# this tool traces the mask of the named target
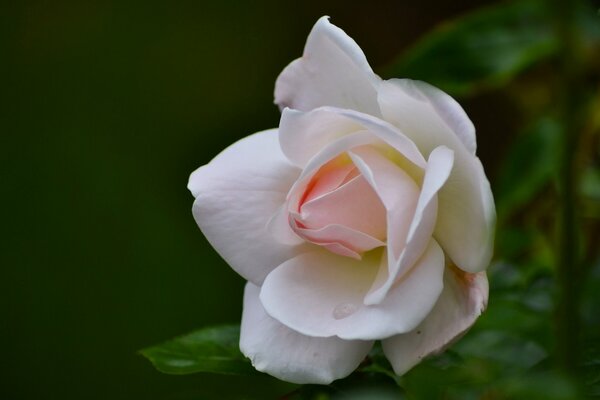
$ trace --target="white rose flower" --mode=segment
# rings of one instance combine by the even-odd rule
[[[257,133],[236,142],[190,176],[189,188],[195,197],[193,215],[208,240],[234,270],[246,279],[240,348],[257,369],[289,382],[326,384],[350,374],[362,361],[378,339],[397,374],[401,375],[429,354],[440,351],[471,326],[487,305],[488,284],[485,272],[492,255],[495,209],[490,187],[477,156],[474,126],[458,103],[448,95],[426,83],[404,79],[382,80],[373,72],[359,46],[324,16],[316,23],[307,40],[303,56],[286,67],[276,81],[275,102],[283,109],[279,128]]]

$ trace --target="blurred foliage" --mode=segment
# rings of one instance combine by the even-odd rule
[[[499,218],[505,219],[532,202],[537,195],[557,176],[557,156],[559,149],[560,126],[557,121],[549,118],[543,118],[533,122],[532,126],[525,129],[520,140],[516,141],[512,148],[505,158],[501,168],[502,172],[496,186],[496,205]]]
[[[427,81],[450,93],[460,95],[468,94],[482,87],[501,86],[524,69],[554,53],[558,46],[552,31],[551,21],[548,17],[549,10],[545,1],[513,1],[504,6],[495,6],[481,11],[477,11],[460,19],[444,23],[437,29],[415,45],[408,53],[404,55],[387,71],[390,76],[406,76]]]
[[[408,51],[386,69],[386,75],[392,77],[405,76],[426,81],[454,95],[462,96],[472,94],[483,89],[496,88],[505,85],[517,75],[540,61],[557,55],[560,49],[551,17],[552,8],[545,0],[520,0],[486,8],[472,13],[456,20],[446,22],[419,41]],[[586,39],[582,45],[592,48],[600,36],[600,27],[593,9],[588,4],[580,3],[577,11],[578,25]]]

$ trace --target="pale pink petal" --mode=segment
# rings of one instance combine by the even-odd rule
[[[347,165],[331,166],[326,173],[322,174],[307,194],[304,203],[306,203],[319,198],[335,190],[343,184],[344,184],[348,177],[356,168],[349,162]]]
[[[323,149],[348,135],[363,131],[367,131],[376,138],[386,143],[398,152],[395,156],[397,162],[402,164],[403,169],[422,169],[425,165],[425,159],[414,143],[395,127],[389,123],[373,116],[351,110],[329,107],[322,107],[306,112],[289,109],[283,110],[280,122],[280,141],[283,152],[291,162],[300,167],[305,168]]]
[[[299,384],[328,384],[337,379],[343,378],[355,370],[368,353],[373,343],[372,341],[348,341],[333,337],[327,338],[316,338],[303,335],[288,328],[267,315],[259,299],[260,288],[251,283],[247,283],[244,296],[244,308],[242,318],[240,342],[240,349],[251,361],[255,368],[260,371],[265,372],[282,380]]]
[[[302,254],[284,263],[269,274],[262,287],[260,297],[263,305],[270,316],[294,330],[309,336],[325,337],[334,336],[349,340],[368,340],[379,339],[411,331],[426,317],[433,307],[443,288],[444,253],[433,239],[428,249],[410,273],[396,284],[383,302],[374,306],[364,306],[363,300],[381,264],[387,262],[385,251],[372,251],[363,255],[363,259],[359,261],[322,251]]]
[[[284,204],[287,192],[301,172],[290,164],[280,151],[276,129],[249,136],[235,143],[226,149],[208,164],[195,171],[190,177],[188,187],[196,198],[193,208],[193,214],[200,228],[210,243],[232,268],[246,279],[259,284],[272,269],[302,250],[303,246],[291,246],[278,243],[267,230],[267,224],[280,207]]]
[[[453,164],[453,151],[445,147],[441,146],[431,152],[415,211],[406,236],[405,245],[401,250],[400,257],[390,260],[390,264],[387,274],[380,273],[375,283],[365,300],[366,304],[376,304],[382,301],[394,283],[408,271],[420,257],[427,246],[432,236],[436,222],[437,210],[437,194],[446,182],[451,172]]]
[[[280,108],[289,107],[301,110],[308,110],[322,106],[333,106],[357,110],[375,115],[379,115],[376,87],[381,80],[378,76],[374,74],[359,46],[343,31],[329,22],[327,17],[322,17],[317,21],[309,35],[302,57],[294,61],[285,68],[276,81],[275,92],[275,102]]]
[[[291,200],[289,205],[293,205],[296,210],[313,180],[314,177],[323,166],[329,162],[352,148],[364,145],[377,143],[383,146],[383,142],[369,132],[365,131],[357,131],[357,132],[344,136],[322,148],[306,165],[303,169],[301,174],[290,190],[288,196]]]
[[[348,246],[337,242],[332,242],[328,243],[322,243],[321,245],[326,249],[335,254],[343,256],[352,258],[356,260],[361,260],[362,256],[356,251],[352,249]]]
[[[386,211],[378,196],[363,176],[358,176],[335,190],[303,204],[300,208],[300,221],[308,229],[318,229],[331,224],[340,224],[382,240],[386,238]]]
[[[288,208],[290,212],[297,212],[306,192],[309,188],[315,176],[323,166],[330,162],[352,148],[368,144],[373,144],[386,145],[376,137],[367,131],[359,131],[343,137],[333,142],[326,146],[316,155],[310,160],[303,170],[300,176],[295,182],[289,191],[287,196],[288,202]]]
[[[407,80],[391,80],[383,83],[379,91],[379,101],[384,118],[392,123],[415,142],[424,155],[428,156],[434,148],[443,145],[454,151],[454,167],[447,182],[438,194],[438,218],[435,230],[435,236],[448,255],[458,267],[470,272],[482,271],[488,266],[492,255],[495,220],[495,208],[489,184],[479,160],[474,156],[475,142],[472,125],[458,104],[441,95],[428,85]]]
[[[341,244],[355,252],[360,253],[371,250],[378,247],[385,246],[384,242],[369,235],[342,225],[332,224],[319,229],[307,229],[295,227],[295,231],[300,235],[313,243],[322,244],[330,244],[334,242]]]
[[[485,272],[470,274],[454,268],[447,268],[444,277],[444,289],[431,313],[418,327],[411,332],[394,336],[383,341],[383,350],[393,367],[396,374],[402,375],[428,355],[438,353],[444,350],[467,331],[486,308],[488,297],[488,283]]]
[[[354,163],[379,197],[386,210],[387,228],[387,243],[392,257],[397,259],[405,244],[411,222],[413,218],[419,196],[419,188],[415,182],[408,174],[387,158],[374,149],[366,146],[353,149],[349,154]]]

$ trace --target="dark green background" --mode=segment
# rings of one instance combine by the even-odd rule
[[[184,377],[161,375],[136,350],[203,326],[240,320],[243,281],[212,250],[196,226],[190,211],[193,198],[186,189],[188,174],[240,137],[277,125],[279,114],[271,99],[276,76],[287,63],[300,56],[306,36],[319,15],[328,15],[360,44],[377,72],[381,70],[399,53],[442,20],[479,6],[481,1],[292,2],[112,1],[5,1],[0,6],[0,126],[2,218],[0,265],[2,365],[0,380],[0,399],[76,398],[81,399],[151,399],[226,398],[240,393],[263,394],[265,399],[288,388],[270,378],[252,380],[204,374]],[[479,153],[492,180],[516,116],[501,95],[489,93],[463,103],[478,128]]]

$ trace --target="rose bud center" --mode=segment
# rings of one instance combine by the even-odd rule
[[[324,247],[337,254],[359,259],[362,253],[385,245],[387,228],[386,219],[386,210],[379,197],[347,155],[342,155],[330,161],[319,169],[306,186],[296,206],[291,209],[289,221],[294,232],[307,241]]]

